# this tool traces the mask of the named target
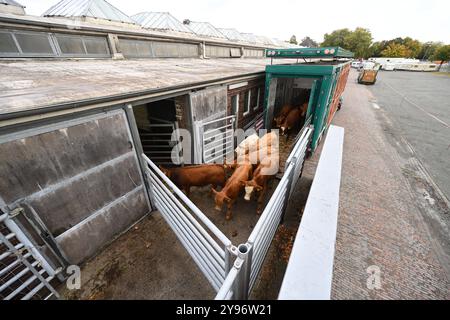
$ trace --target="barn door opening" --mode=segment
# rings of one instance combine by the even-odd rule
[[[179,165],[183,165],[182,151],[180,147],[180,137],[178,129],[185,126],[183,121],[186,117],[182,114],[186,111],[186,96],[181,96],[168,99],[161,100],[133,107],[134,115],[144,153],[157,164],[166,166]]]

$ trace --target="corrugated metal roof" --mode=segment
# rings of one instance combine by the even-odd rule
[[[132,16],[131,18],[137,23],[141,25],[142,27],[150,29],[166,30],[170,30],[179,32],[194,33],[189,27],[178,20],[168,12],[143,12]]]
[[[43,16],[51,16],[74,17],[90,17],[129,23],[135,23],[132,19],[121,11],[104,0],[62,0],[53,6],[44,13]]]
[[[234,41],[246,41],[244,37],[235,29],[231,28],[216,28],[228,39]]]
[[[199,22],[189,21],[188,25],[196,34],[210,37],[221,38],[227,38],[220,31],[211,24],[208,22]]]
[[[0,0],[0,4],[11,5],[20,7],[25,8],[24,6],[17,2],[13,0]]]

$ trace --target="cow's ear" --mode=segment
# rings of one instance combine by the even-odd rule
[[[259,185],[256,185],[255,187],[258,192],[263,190],[263,187]]]
[[[215,194],[216,194],[220,193],[213,188],[213,187],[211,187],[211,191]]]
[[[224,200],[229,203],[230,201],[231,203],[231,198],[230,198],[226,196],[225,195]]]
[[[246,181],[242,180],[240,180],[241,187],[242,186],[246,187],[244,186],[246,186]]]

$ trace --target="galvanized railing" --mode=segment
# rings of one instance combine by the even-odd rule
[[[278,227],[282,219],[286,207],[295,185],[300,177],[304,162],[307,148],[314,128],[307,126],[298,134],[297,141],[286,163],[284,174],[248,239],[247,243],[240,245],[236,261],[225,280],[224,284],[216,296],[216,299],[247,299],[256,282],[258,276],[262,268],[263,263]]]
[[[6,213],[0,216],[0,298],[6,300],[17,299],[28,300],[36,297],[40,299],[48,299],[52,297],[59,298],[59,295],[50,283],[62,269],[55,270],[49,265],[45,259],[21,230],[10,216]]]
[[[180,137],[178,131],[178,123],[175,121],[169,121],[157,118],[151,117],[149,123],[148,121],[139,123],[138,126],[140,133],[141,141],[144,153],[156,162],[156,163],[164,165],[173,164],[183,164],[183,158],[181,154]]]
[[[206,122],[202,122],[199,127],[201,131],[199,135],[202,139],[203,161],[205,163],[211,163],[221,160],[234,151],[234,128],[235,116],[227,116],[222,118],[217,119]]]
[[[144,154],[142,156],[147,165],[146,172],[150,182],[150,187],[152,201],[188,252],[216,291],[223,285],[224,281],[228,274],[233,262],[232,259],[236,253],[236,249],[231,242],[195,205],[184,193],[180,191],[166,175]]]

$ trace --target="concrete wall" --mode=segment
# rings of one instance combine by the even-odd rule
[[[97,253],[99,249],[108,243],[149,211],[143,183],[125,113],[118,111],[110,113],[60,124],[56,127],[48,127],[33,131],[21,132],[3,138],[0,142],[0,197],[6,205],[23,207],[27,212],[34,210],[61,247],[62,252],[70,263],[79,263]]]

